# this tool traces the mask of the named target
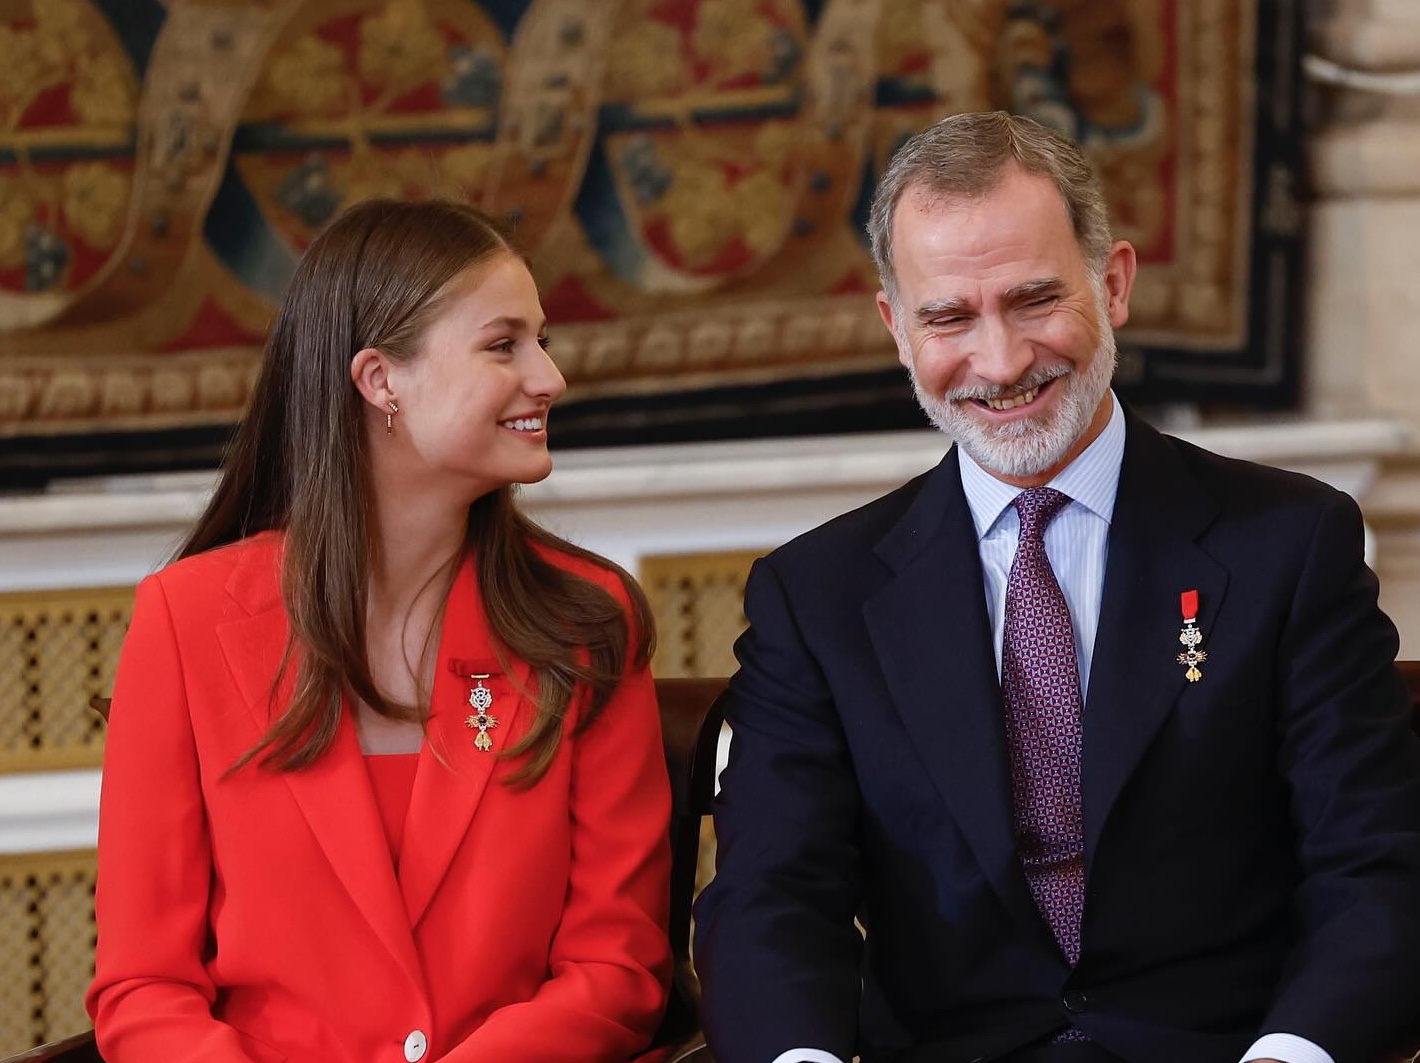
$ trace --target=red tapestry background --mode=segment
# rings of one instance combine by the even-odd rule
[[[1118,383],[1135,401],[1226,401],[1278,407],[1294,400],[1298,264],[1296,65],[1300,16],[1291,3],[1250,0],[482,0],[0,0],[0,261],[0,473],[12,482],[57,474],[210,463],[245,402],[273,304],[310,236],[341,207],[366,195],[455,195],[512,218],[535,267],[571,391],[553,443],[573,444],[919,424],[872,301],[877,284],[862,231],[876,176],[903,138],[942,113],[999,106],[1032,115],[1079,139],[1103,172],[1117,234],[1136,243],[1142,262]]]

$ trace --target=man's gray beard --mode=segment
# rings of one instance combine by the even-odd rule
[[[1101,342],[1088,369],[1083,374],[1069,371],[1045,371],[1029,374],[1022,382],[1026,387],[956,389],[940,399],[925,392],[910,361],[909,372],[917,402],[935,426],[961,446],[978,465],[997,474],[1017,479],[1035,477],[1058,465],[1089,426],[1112,379],[1117,360],[1117,344],[1107,318],[1100,313]],[[1061,376],[1063,390],[1056,412],[1045,419],[1024,419],[994,428],[975,420],[957,406],[956,400],[986,399],[1017,393]]]

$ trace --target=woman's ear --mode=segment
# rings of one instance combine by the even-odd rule
[[[390,364],[386,353],[374,348],[363,348],[352,357],[350,371],[352,381],[365,401],[383,413],[396,398],[390,377]]]

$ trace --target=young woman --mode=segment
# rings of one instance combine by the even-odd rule
[[[648,658],[652,630],[644,597],[620,569],[539,529],[514,508],[511,486],[548,475],[547,416],[565,383],[548,355],[544,317],[529,269],[487,217],[452,203],[367,201],[348,210],[310,245],[270,331],[262,373],[214,498],[175,563],[141,583],[112,698],[101,807],[96,977],[86,1000],[108,1063],[352,1063],[624,1061],[647,1044],[660,1015],[671,968],[666,933],[669,799]]]

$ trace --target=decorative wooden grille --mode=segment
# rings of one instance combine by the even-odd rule
[[[752,564],[765,551],[728,551],[675,555],[654,555],[640,559],[639,579],[650,600],[658,631],[658,644],[653,670],[658,677],[710,677],[731,675],[737,667],[732,651],[734,641],[746,626],[743,608],[743,591]],[[716,846],[713,824],[708,818],[702,823],[696,887],[697,894],[713,876]]]
[[[95,854],[91,851],[0,855],[0,986],[0,1057],[88,1029],[90,1022],[83,1008],[83,995],[93,975]]]
[[[110,694],[118,655],[131,616],[133,588],[88,588],[0,594],[0,771],[30,771],[97,766],[102,760],[103,722],[88,706],[91,696]]]
[[[640,580],[651,602],[659,636],[653,671],[660,677],[729,676],[735,669],[732,644],[746,626],[743,611],[743,590],[752,562],[762,555],[762,551],[733,551],[676,555],[652,555],[640,560]]]

